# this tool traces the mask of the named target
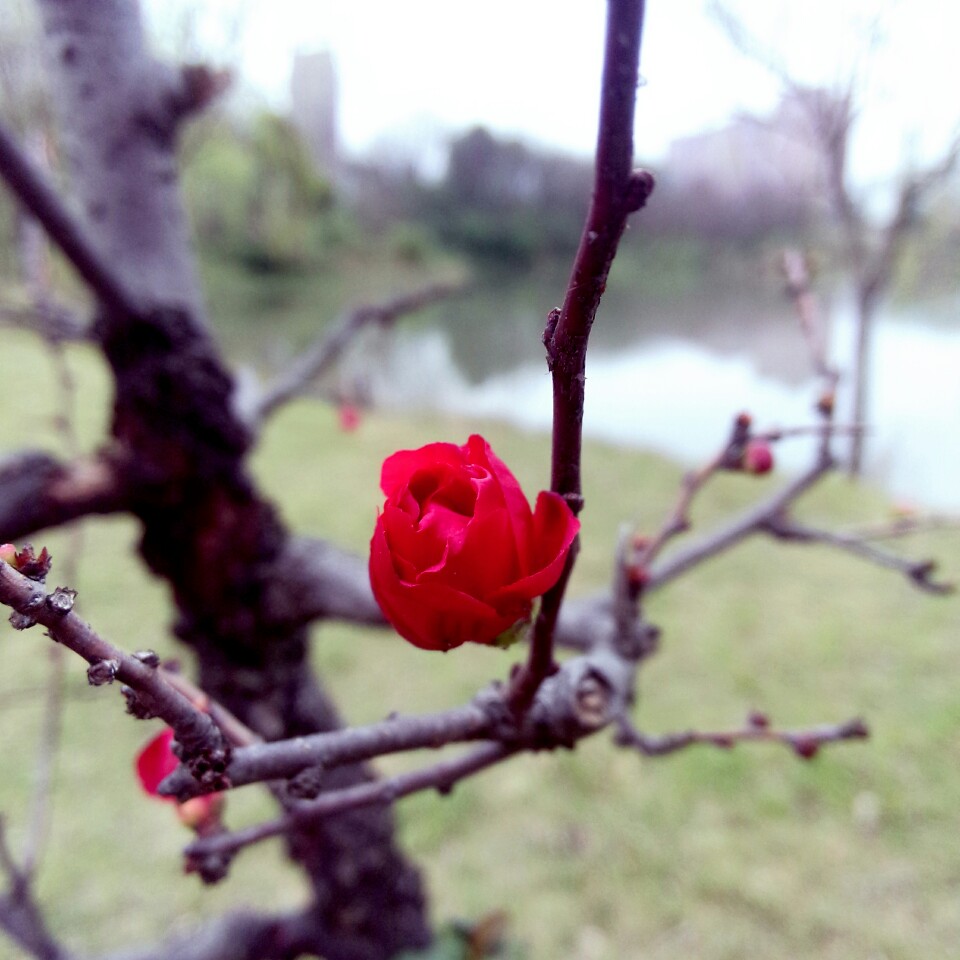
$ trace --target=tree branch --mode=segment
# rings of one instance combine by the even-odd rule
[[[72,611],[75,592],[59,587],[48,595],[39,583],[17,572],[8,563],[0,562],[0,602],[13,608],[16,612],[10,621],[16,629],[25,629],[38,623],[46,627],[51,638],[77,653],[90,664],[88,679],[91,684],[97,686],[119,680],[133,691],[128,697],[128,709],[142,717],[159,716],[172,727],[195,776],[212,786],[217,784],[228,757],[226,745],[220,732],[209,716],[166,682],[151,658],[130,655],[104,640]]]
[[[106,257],[102,255],[82,225],[73,215],[20,148],[7,128],[0,121],[0,175],[20,202],[42,225],[51,239],[56,243],[84,280],[102,302],[121,313],[136,314],[139,309],[139,304],[117,275]]]
[[[646,171],[633,172],[633,129],[645,0],[609,0],[608,6],[593,195],[562,307],[551,313],[543,337],[553,381],[553,412],[551,489],[565,498],[576,515],[582,507],[581,462],[586,357],[589,335],[628,216],[644,206],[654,186],[653,177]],[[533,630],[528,660],[511,684],[510,699],[513,709],[521,711],[529,705],[538,686],[553,668],[553,639],[560,607],[578,550],[578,540],[570,550],[560,581],[545,594]]]
[[[47,929],[40,911],[33,898],[29,874],[18,867],[7,844],[4,818],[0,817],[0,872],[6,877],[8,888],[0,897],[0,926],[25,952],[39,960],[70,960],[70,954],[54,940]]]
[[[515,753],[515,749],[502,744],[487,744],[463,756],[443,761],[421,769],[376,781],[325,793],[316,798],[293,807],[282,817],[246,829],[199,839],[188,846],[185,851],[188,862],[210,856],[232,856],[240,850],[270,838],[287,834],[299,827],[315,821],[373,804],[388,804],[416,792],[431,789],[447,794],[457,782],[507,758]]]
[[[753,713],[743,728],[724,731],[709,732],[692,730],[679,733],[654,736],[642,733],[633,727],[626,718],[620,718],[615,739],[618,745],[636,749],[645,756],[660,757],[696,745],[707,745],[723,749],[731,749],[739,742],[775,742],[789,746],[801,759],[812,759],[823,745],[854,739],[869,738],[869,731],[863,720],[856,718],[837,725],[824,725],[793,731],[772,729],[765,714]]]
[[[65,464],[40,451],[23,451],[0,460],[0,542],[11,542],[23,539],[45,528],[57,526],[91,514],[108,514],[126,509],[126,492],[118,479],[114,464],[104,456],[79,458]]]
[[[449,744],[493,737],[495,725],[491,712],[479,698],[474,703],[433,714],[390,718],[380,723],[242,747],[234,751],[225,772],[225,780],[233,787],[259,782],[291,778],[307,768],[329,769],[337,766],[398,752],[424,748],[439,748]],[[200,793],[196,781],[182,769],[169,776],[160,787],[160,794],[176,796],[181,801]]]
[[[319,955],[330,960],[369,960],[369,951],[342,933],[332,935],[324,926],[315,912],[308,910],[301,913],[278,915],[235,912],[204,923],[198,927],[152,946],[124,948],[102,956],[100,960],[215,960],[286,960],[297,956]]]
[[[401,317],[462,292],[462,285],[450,284],[433,284],[377,304],[362,305],[349,311],[305,349],[301,356],[294,362],[256,397],[241,414],[255,427],[260,424],[283,405],[302,393],[314,382],[333,367],[353,339],[366,327],[376,324],[383,328],[389,327]]]
[[[835,547],[865,559],[873,564],[898,571],[921,590],[937,595],[946,595],[955,591],[955,584],[933,578],[937,565],[933,560],[914,561],[883,550],[870,544],[861,536],[818,529],[798,522],[784,514],[775,514],[764,521],[763,526],[775,538],[790,542],[819,543]]]

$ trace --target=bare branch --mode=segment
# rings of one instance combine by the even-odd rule
[[[14,542],[45,528],[55,526],[91,514],[106,514],[120,511],[126,508],[126,494],[119,480],[113,463],[102,456],[80,458],[65,464],[40,451],[26,451],[0,459],[0,542]]]
[[[367,561],[361,557],[325,541],[303,537],[290,537],[285,544],[283,552],[273,566],[264,604],[272,619],[279,623],[304,624],[320,618],[340,619],[356,623],[385,626],[385,618],[371,591]]]
[[[47,929],[39,908],[33,898],[29,874],[18,867],[7,844],[4,818],[0,817],[0,872],[6,877],[8,890],[0,896],[0,927],[28,954],[40,960],[70,960],[70,954],[54,940]]]
[[[0,122],[0,175],[23,206],[42,224],[47,233],[102,302],[122,313],[137,314],[139,306],[132,294],[125,286],[80,224],[22,151],[6,127]]]
[[[240,850],[272,837],[284,835],[308,823],[373,804],[388,804],[416,792],[431,789],[447,794],[458,781],[506,759],[515,753],[515,749],[502,744],[487,744],[463,756],[445,761],[411,772],[323,794],[314,800],[307,801],[292,808],[283,817],[242,830],[200,839],[192,843],[185,851],[188,861],[205,858],[211,855],[231,856]]]
[[[880,549],[866,542],[863,537],[823,530],[799,523],[784,514],[775,514],[764,521],[763,527],[773,536],[780,540],[807,543],[819,543],[835,547],[865,559],[874,564],[898,571],[921,590],[937,595],[947,595],[955,590],[955,584],[934,579],[936,564],[933,560],[914,561]]]
[[[582,507],[581,462],[586,355],[589,335],[627,219],[644,206],[655,185],[651,173],[632,170],[634,117],[645,0],[612,0],[608,5],[593,195],[562,307],[550,314],[543,338],[553,382],[553,412],[551,489],[565,498],[576,515]],[[575,540],[559,582],[545,594],[534,626],[528,660],[511,683],[510,700],[514,710],[522,711],[530,704],[537,688],[553,667],[553,638],[559,611],[579,547]]]
[[[88,679],[94,686],[119,680],[129,686],[128,708],[139,716],[160,716],[173,728],[195,774],[211,785],[218,783],[227,755],[222,735],[209,716],[168,684],[149,659],[129,655],[104,640],[72,611],[75,592],[59,587],[48,596],[39,583],[20,574],[6,563],[0,562],[0,601],[17,611],[11,621],[18,630],[39,623],[46,627],[52,639],[77,653],[89,663]]]
[[[398,752],[424,748],[439,748],[448,744],[493,738],[496,726],[491,710],[479,699],[463,707],[420,716],[392,717],[380,723],[242,747],[234,751],[224,779],[233,787],[259,782],[290,778],[308,768],[328,769],[345,764]],[[198,793],[196,781],[183,770],[166,779],[160,789],[161,794],[174,795],[183,800]]]
[[[290,400],[302,394],[314,382],[334,366],[346,348],[362,330],[369,326],[389,327],[401,317],[420,310],[432,304],[462,292],[462,284],[434,284],[380,303],[364,305],[350,310],[303,352],[301,356],[254,400],[250,410],[240,412],[253,425],[259,424]]]
[[[370,952],[341,931],[334,935],[324,928],[316,911],[309,909],[301,913],[286,915],[259,914],[236,912],[217,918],[153,946],[129,947],[102,956],[100,960],[214,960],[275,960],[279,957],[318,955],[334,960],[366,960]]]
[[[83,342],[90,339],[90,331],[89,324],[81,318],[74,310],[62,303],[51,301],[41,308],[14,303],[0,304],[0,323],[37,332],[46,339],[61,342]]]
[[[746,510],[727,524],[684,549],[678,550],[651,569],[647,590],[659,588],[696,565],[730,548],[747,537],[762,531],[767,520],[781,513],[785,507],[817,483],[832,466],[832,461],[821,459],[766,500]]]
[[[793,731],[779,730],[770,727],[768,718],[764,714],[753,713],[743,728],[716,732],[694,731],[662,735],[649,735],[636,730],[625,717],[619,720],[616,738],[618,745],[636,749],[645,756],[656,757],[667,755],[694,745],[707,745],[723,749],[731,749],[739,742],[775,742],[789,746],[801,759],[812,759],[823,745],[854,739],[864,739],[870,735],[864,720],[856,718],[837,725],[825,725]]]

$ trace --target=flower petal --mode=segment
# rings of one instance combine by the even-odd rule
[[[160,783],[178,768],[180,762],[171,749],[175,733],[170,727],[166,727],[146,744],[136,758],[136,769],[141,785],[146,793],[164,800],[173,800],[173,797],[161,797],[157,792]]]
[[[533,534],[531,540],[531,569],[528,575],[494,593],[487,600],[499,609],[504,602],[532,599],[542,595],[556,583],[562,572],[569,550],[577,535],[580,525],[567,504],[557,493],[541,492],[538,496],[533,519]]]

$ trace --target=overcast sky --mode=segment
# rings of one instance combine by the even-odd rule
[[[182,9],[206,11],[196,33],[211,51],[222,49],[256,90],[277,107],[285,107],[293,52],[329,49],[334,55],[340,86],[340,130],[344,147],[354,154],[391,144],[397,149],[413,149],[444,132],[482,123],[502,133],[588,155],[595,137],[605,0],[335,0],[147,0],[152,19],[170,23]],[[884,11],[883,36],[869,62],[869,86],[855,161],[862,177],[874,177],[903,165],[904,158],[927,156],[943,143],[960,113],[960,57],[957,53],[960,6],[943,0],[728,0],[726,5],[798,78],[811,83],[835,82],[850,73],[878,10]],[[717,125],[738,110],[769,112],[777,101],[779,84],[769,71],[739,54],[707,11],[709,0],[649,0],[640,71],[646,83],[638,98],[637,152],[641,157],[658,158],[672,138]],[[239,24],[239,38],[229,46],[225,34]]]

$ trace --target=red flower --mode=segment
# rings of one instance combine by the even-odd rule
[[[564,500],[556,493],[540,492],[533,513],[515,477],[481,437],[473,434],[464,446],[437,442],[413,451],[401,451],[385,459],[380,484],[387,497],[371,542],[370,575],[373,592],[384,613],[399,634],[423,649],[447,650],[466,642],[494,644],[505,631],[529,620],[534,600],[556,584],[580,525]]]
[[[142,786],[146,793],[164,800],[173,800],[176,798],[163,796],[158,793],[159,784],[179,767],[179,761],[171,749],[175,731],[167,727],[147,743],[136,759],[136,770]]]

